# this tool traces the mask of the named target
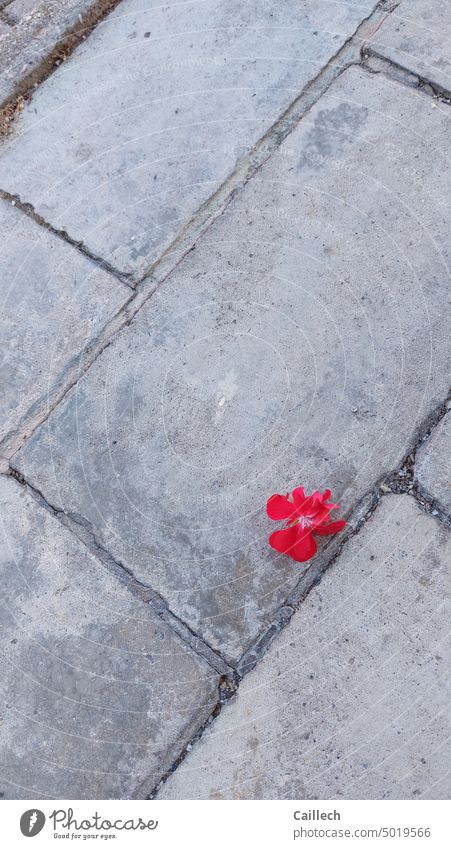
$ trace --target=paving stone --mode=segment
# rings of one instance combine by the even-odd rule
[[[206,719],[216,699],[217,675],[160,621],[143,602],[133,597],[68,530],[11,478],[0,477],[1,544],[1,699],[0,746],[2,769],[0,789],[3,798],[117,798],[144,797],[169,766],[200,723]]]
[[[39,7],[45,5],[41,0],[8,0],[7,4],[7,16],[14,21],[16,25],[22,19],[37,13]]]
[[[0,105],[16,96],[30,90],[47,73],[52,71],[56,62],[61,62],[66,49],[85,36],[87,29],[112,7],[118,0],[13,0],[4,2],[0,2],[0,9],[3,9],[5,19],[12,24],[8,28],[8,38],[3,40],[0,47]]]
[[[159,793],[163,799],[337,799],[449,798],[451,783],[449,768],[450,698],[449,571],[451,548],[449,531],[419,510],[413,498],[406,496],[384,496],[374,515],[351,541],[318,587],[314,588],[262,661],[240,684],[237,697],[224,709]]]
[[[433,497],[445,511],[451,514],[451,413],[448,412],[434,429],[429,437],[417,451],[415,467],[415,477],[420,486],[425,492]]]
[[[449,37],[451,26],[451,5],[437,0],[403,0],[400,4],[386,19],[369,45],[372,52],[401,66],[446,91],[451,91],[451,57]]]
[[[180,229],[232,171],[239,158],[256,142],[341,46],[376,3],[371,0],[358,2],[278,2],[203,0],[198,2],[161,4],[159,0],[124,0],[62,67],[39,88],[19,119],[18,136],[0,158],[0,186],[31,202],[45,218],[124,271],[141,273],[160,254]]]
[[[10,27],[2,21],[0,19],[0,42],[8,37],[10,33]]]
[[[446,312],[449,289],[444,263],[449,255],[448,171],[442,149],[448,134],[448,113],[431,107],[431,98],[359,69],[349,69],[340,78],[168,279],[164,281],[127,329],[104,352],[40,430],[14,458],[14,465],[55,504],[90,524],[97,539],[144,582],[161,592],[176,613],[233,662],[257,637],[307,569],[269,550],[266,539],[274,527],[264,510],[269,495],[301,483],[310,489],[329,486],[347,511],[407,454],[423,419],[446,396],[449,351]]]
[[[9,203],[0,199],[0,295],[2,315],[0,353],[1,373],[0,414],[0,439],[4,437],[19,424],[22,417],[39,399],[44,398],[65,366],[74,360],[97,334],[106,322],[130,296],[130,288],[119,282],[65,242],[35,223]]]

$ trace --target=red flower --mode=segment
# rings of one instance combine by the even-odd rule
[[[293,490],[291,498],[288,493],[284,495],[276,494],[271,496],[267,503],[267,515],[274,520],[287,520],[284,529],[273,533],[269,538],[269,545],[279,552],[287,555],[296,561],[303,562],[310,560],[315,554],[317,550],[317,545],[313,535],[327,535],[334,534],[342,530],[346,524],[345,520],[329,521],[331,511],[340,505],[327,502],[331,495],[331,491],[326,489],[323,493],[316,491],[306,497],[302,486]]]

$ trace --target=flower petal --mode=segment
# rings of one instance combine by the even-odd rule
[[[269,538],[269,545],[278,552],[292,556],[291,552],[296,541],[297,537],[297,529],[295,525],[291,525],[290,527],[285,529],[274,532]]]
[[[294,504],[289,499],[287,495],[273,494],[268,500],[266,508],[267,514],[272,520],[282,520],[287,519],[294,515],[295,509]]]
[[[302,533],[298,534],[295,545],[289,553],[292,558],[298,562],[304,562],[310,560],[315,554],[317,550],[317,545],[311,532],[306,530],[305,529]]]
[[[329,520],[330,516],[330,509],[325,505],[321,505],[314,513],[310,514],[310,520],[313,525],[313,530],[322,525]]]
[[[283,530],[274,532],[269,538],[269,545],[277,551],[286,555],[298,562],[304,562],[312,558],[317,550],[317,545],[310,531],[305,529],[300,529],[299,525],[295,524]]]
[[[300,517],[310,515],[311,511],[316,511],[317,507],[317,502],[313,499],[312,495],[305,497],[303,502],[298,503],[296,506],[296,515]]]
[[[292,495],[294,504],[297,506],[301,505],[304,502],[305,498],[305,492],[303,487],[299,486],[293,490]]]
[[[314,528],[313,531],[315,534],[322,535],[327,535],[334,534],[342,530],[346,525],[346,521],[342,520],[338,520],[330,523],[323,524]]]

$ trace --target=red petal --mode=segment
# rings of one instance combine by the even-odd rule
[[[342,530],[346,526],[347,522],[343,520],[340,520],[325,524],[314,528],[313,533],[320,535],[327,535],[334,534]]]
[[[269,538],[269,544],[272,548],[281,553],[290,555],[297,538],[297,527],[292,525],[288,528],[274,532]]]
[[[317,550],[317,545],[311,532],[307,531],[302,531],[304,532],[297,537],[296,543],[289,555],[295,560],[299,562],[304,562],[310,560],[315,554]]]
[[[293,501],[296,506],[298,506],[304,502],[305,498],[305,492],[303,486],[298,486],[300,487],[295,488],[292,493]]]
[[[311,494],[301,503],[296,506],[296,514],[299,516],[307,516],[317,509],[317,503]]]
[[[268,517],[274,520],[282,520],[290,518],[294,513],[295,509],[294,504],[290,501],[286,495],[274,494],[268,500],[266,509]]]
[[[312,558],[317,550],[317,545],[310,531],[306,530],[300,530],[299,525],[292,525],[288,528],[274,533],[269,537],[269,543],[272,548],[281,553],[285,554],[298,562],[304,562]]]
[[[311,521],[313,524],[314,528],[323,524],[330,518],[329,514],[330,512],[328,507],[323,505],[315,512],[311,514]]]

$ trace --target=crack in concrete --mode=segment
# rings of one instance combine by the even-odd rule
[[[266,653],[277,635],[283,630],[313,588],[321,582],[323,574],[331,568],[341,554],[344,547],[361,529],[366,522],[373,514],[380,500],[378,484],[362,497],[347,520],[347,528],[339,537],[335,537],[313,560],[311,564],[302,574],[300,579],[277,611],[274,618],[257,639],[253,646],[244,653],[238,662],[236,670],[239,681],[257,665]]]
[[[211,712],[207,718],[192,736],[177,758],[147,795],[143,784],[140,789],[146,800],[152,800],[156,798],[160,789],[185,759],[195,744],[202,736],[205,731],[219,715],[223,707],[235,697],[237,691],[238,681],[224,677],[220,681],[218,687],[218,699]]]
[[[400,0],[381,0],[369,15],[362,20],[352,35],[348,37],[320,71],[304,87],[301,92],[291,103],[284,112],[268,129],[249,152],[242,157],[235,168],[216,192],[203,203],[159,258],[150,265],[144,275],[151,273],[163,281],[195,247],[197,243],[211,226],[225,211],[235,196],[243,190],[248,183],[336,80],[350,67],[362,63],[361,51],[366,40],[372,33],[375,24],[380,24],[399,4]]]
[[[374,75],[381,74],[399,83],[408,87],[417,89],[425,94],[434,98],[447,105],[451,104],[451,92],[448,90],[411,71],[401,64],[395,61],[379,55],[376,50],[369,45],[365,45],[362,49],[362,58],[361,65],[362,69]]]
[[[23,96],[29,101],[37,87],[52,75],[57,69],[62,56],[68,58],[74,51],[107,16],[111,12],[120,4],[121,0],[93,0],[91,8],[83,10],[82,19],[78,18],[73,24],[65,29],[46,54],[42,56],[38,64],[17,82],[13,84],[9,94],[0,103],[0,113],[19,97]],[[8,18],[9,25],[14,26],[8,11],[4,11],[4,16]],[[2,9],[8,8],[9,3],[2,5]]]
[[[225,211],[234,198],[246,185],[338,77],[352,65],[361,64],[361,48],[373,28],[399,4],[382,0],[321,70],[305,87],[284,113],[267,131],[248,154],[243,158],[217,191],[205,201],[164,252],[134,284],[122,278],[122,274],[99,256],[87,253],[90,259],[99,264],[136,292],[118,311],[88,348],[76,358],[75,364],[66,367],[45,398],[39,399],[23,417],[16,428],[0,441],[0,473],[4,472],[5,461],[9,460],[41,424],[45,422],[52,411],[110,343],[121,329],[126,326],[137,312],[154,292],[196,246],[198,242]],[[39,224],[80,249],[80,245],[63,231],[58,231],[33,209],[33,205],[7,192],[0,192],[0,196],[15,203],[26,214]]]
[[[231,681],[234,671],[219,653],[215,650],[169,609],[168,603],[159,593],[137,579],[132,570],[120,561],[116,560],[97,538],[93,526],[85,517],[66,511],[51,504],[37,487],[27,482],[23,474],[11,467],[8,474],[25,488],[38,504],[49,512],[81,542],[93,556],[97,558],[128,590],[133,596],[149,606],[152,610],[179,638],[187,646],[199,657],[203,659],[214,671]]]
[[[79,251],[96,265],[111,274],[116,280],[125,285],[130,289],[134,290],[135,286],[130,280],[131,275],[120,271],[112,265],[106,260],[92,252],[82,241],[77,241],[68,234],[66,230],[56,228],[48,222],[36,211],[31,203],[23,202],[19,195],[13,194],[0,188],[0,198],[10,203],[15,207],[40,226]]]
[[[100,354],[113,343],[117,335],[124,328],[129,325],[138,311],[154,292],[160,283],[149,276],[144,280],[142,284],[117,311],[113,316],[104,326],[98,335],[84,349],[65,365],[65,367],[46,395],[37,400],[21,419],[18,426],[7,434],[0,442],[0,473],[8,473],[9,461],[32,435],[37,428],[45,422],[53,411],[97,359]]]
[[[186,758],[193,746],[202,736],[207,727],[216,719],[225,704],[237,694],[240,682],[262,659],[275,639],[286,626],[312,589],[320,583],[324,573],[333,567],[348,542],[358,534],[375,512],[384,495],[396,493],[408,494],[414,497],[420,509],[432,515],[446,526],[451,527],[451,518],[441,510],[430,497],[422,495],[414,484],[410,490],[396,483],[404,478],[399,474],[409,466],[413,471],[416,452],[418,448],[428,437],[434,428],[447,412],[450,399],[449,397],[425,418],[419,427],[415,440],[399,466],[393,471],[383,476],[358,503],[348,519],[348,530],[324,549],[324,558],[320,554],[309,569],[305,572],[296,586],[276,612],[270,623],[259,636],[253,645],[242,656],[235,667],[230,694],[223,702],[218,702],[210,715],[193,736],[170,768],[155,786],[147,798],[154,799],[170,776]]]
[[[446,399],[427,419],[423,424],[423,429],[412,450],[403,461],[386,479],[382,488],[383,494],[393,493],[398,494],[407,494],[413,497],[422,511],[431,515],[447,527],[451,529],[451,517],[434,498],[431,494],[424,489],[415,479],[415,468],[417,452],[421,446],[430,436],[432,432],[450,409],[451,394]]]
[[[92,347],[92,353],[76,376],[71,376],[65,386],[55,396],[45,415],[41,411],[27,427],[28,432],[16,435],[9,459],[47,417],[67,393],[152,295],[156,289],[196,246],[197,242],[223,213],[236,195],[257,172],[340,75],[352,65],[357,65],[372,73],[378,73],[369,64],[370,49],[363,47],[368,36],[374,34],[386,18],[399,4],[382,0],[316,76],[306,86],[285,112],[240,162],[218,190],[198,210],[160,257],[149,267],[136,284],[136,292],[105,327]],[[158,614],[194,652],[204,658],[222,676],[218,688],[218,700],[206,721],[202,724],[146,798],[153,799],[169,777],[183,761],[193,746],[236,693],[240,681],[263,657],[276,637],[285,627],[309,593],[321,580],[322,576],[337,560],[348,541],[358,533],[375,511],[383,495],[389,492],[406,491],[416,499],[418,504],[447,525],[449,518],[440,511],[430,498],[413,486],[408,490],[400,488],[401,472],[412,453],[412,449],[400,467],[375,485],[361,500],[349,518],[349,531],[334,544],[328,546],[314,571],[310,569],[302,578],[250,649],[245,652],[234,669],[184,622],[172,613],[164,599],[148,587],[140,583],[124,565],[116,561],[98,542],[88,522],[51,506],[39,491],[26,482],[22,475],[8,465],[0,470],[14,477],[67,527],[144,602],[152,605]],[[34,211],[33,207],[19,200],[16,205],[37,222],[79,249],[127,285],[133,287],[121,273],[99,257],[95,257],[68,236],[67,232],[56,230]],[[436,96],[444,96],[426,81],[406,72],[413,80],[406,82]],[[386,60],[387,69],[397,68],[396,64]]]

